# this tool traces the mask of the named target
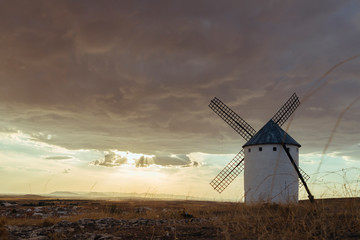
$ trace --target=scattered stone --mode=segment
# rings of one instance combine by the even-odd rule
[[[190,223],[184,219],[177,220],[157,219],[158,220],[141,218],[128,220],[109,218],[103,218],[101,219],[81,219],[75,222],[65,221],[63,220],[51,225],[41,226],[33,225],[35,226],[14,226],[10,225],[6,226],[9,235],[15,239],[25,239],[36,240],[51,239],[55,236],[61,239],[78,239],[101,240],[112,240],[125,239],[118,233],[122,231],[120,230],[131,231],[134,229],[142,229],[145,227],[152,229],[156,226],[168,230],[163,232],[165,238],[169,236],[176,231],[175,227],[168,225],[188,224],[192,224],[196,222],[200,223],[206,221],[206,219],[198,219],[194,218],[192,223]],[[135,235],[137,230],[133,231]]]

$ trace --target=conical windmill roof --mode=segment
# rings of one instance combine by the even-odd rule
[[[288,134],[277,124],[272,120],[271,120],[261,128],[243,147],[249,146],[252,145],[273,144],[281,144],[283,143],[291,145],[295,145],[299,147],[301,147],[301,145],[296,141]]]

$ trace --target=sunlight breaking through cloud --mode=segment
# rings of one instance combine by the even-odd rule
[[[119,167],[125,165],[130,166],[134,166],[137,168],[141,168],[148,167],[152,165],[156,165],[162,167],[198,167],[202,164],[198,161],[193,160],[189,156],[185,155],[168,154],[150,155],[141,154],[128,152],[124,152],[116,150],[112,150],[114,151],[107,152],[104,158],[98,159],[89,163],[90,165],[108,167]]]

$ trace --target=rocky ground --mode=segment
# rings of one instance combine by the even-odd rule
[[[207,220],[203,219],[177,220],[171,221],[165,219],[159,220],[146,219],[140,218],[141,219],[122,220],[111,218],[103,218],[101,219],[83,219],[73,222],[64,220],[48,226],[18,226],[10,225],[6,227],[8,234],[8,239],[40,240],[53,239],[87,239],[91,240],[120,239],[213,239],[217,237],[216,229],[211,226],[203,226]]]
[[[200,214],[201,211],[208,207],[208,203],[198,202],[189,202],[184,205],[184,202],[168,201],[121,201],[117,202],[109,201],[45,199],[35,200],[14,199],[12,200],[0,200],[0,216],[3,220],[3,225],[0,224],[0,239],[30,239],[34,240],[51,239],[138,239],[213,239],[217,238],[219,231],[217,227],[214,227],[213,218]],[[199,217],[194,216],[186,211],[184,207],[188,207],[195,209]],[[214,205],[223,205],[223,203],[214,203]]]
[[[240,203],[188,201],[162,201],[140,200],[107,201],[93,200],[51,199],[0,199],[0,240],[28,239],[33,240],[58,240],[87,239],[91,240],[112,239],[224,239],[302,239],[360,239],[360,198],[353,198],[318,200],[313,204],[307,201],[289,205],[267,204],[248,205]]]

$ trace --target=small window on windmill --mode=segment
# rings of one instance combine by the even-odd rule
[[[290,148],[286,148],[287,152],[290,152]]]
[[[262,147],[259,147],[259,151],[262,151]]]
[[[277,147],[273,147],[273,151],[277,151]]]
[[[251,152],[251,148],[250,149],[249,147],[248,152]]]

